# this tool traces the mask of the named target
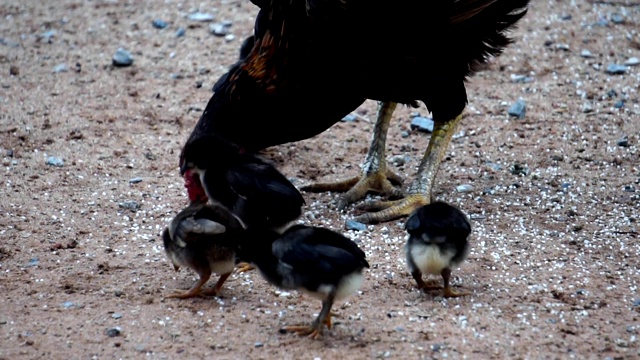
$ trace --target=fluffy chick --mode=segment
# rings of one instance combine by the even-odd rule
[[[168,296],[170,298],[189,298],[204,295],[219,295],[223,284],[234,269],[236,257],[233,248],[224,244],[224,239],[232,236],[243,229],[241,223],[229,212],[221,206],[202,203],[192,203],[187,207],[179,212],[162,234],[164,246],[167,256],[171,261],[176,271],[181,267],[192,268],[199,276],[199,280],[187,291],[178,291]],[[212,273],[222,274],[213,288],[202,290],[203,285],[209,280]]]
[[[294,225],[281,234],[269,229],[249,229],[241,235],[242,239],[238,243],[238,257],[254,265],[268,282],[283,289],[296,290],[306,293],[322,301],[322,310],[310,326],[287,326],[282,330],[295,332],[315,339],[321,336],[324,324],[331,328],[331,308],[335,300],[342,299],[355,293],[361,285],[363,280],[362,270],[369,267],[365,254],[353,241],[336,232],[323,228],[300,225]]]
[[[408,268],[420,289],[427,290],[439,289],[439,287],[427,285],[422,279],[422,273],[442,276],[444,284],[444,297],[457,297],[467,295],[469,293],[455,292],[450,285],[451,269],[458,267],[467,257],[470,246],[468,240],[471,230],[470,222],[460,210],[443,202],[435,202],[417,209],[406,221],[405,227],[409,235],[406,247],[406,255]]]

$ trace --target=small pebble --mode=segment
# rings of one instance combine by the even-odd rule
[[[363,231],[367,229],[367,227],[365,224],[352,220],[348,220],[345,222],[345,226],[347,230]]]
[[[474,188],[472,185],[468,184],[463,184],[456,187],[456,190],[461,193],[466,193],[471,192],[475,189]]]
[[[343,122],[354,122],[358,119],[357,118],[354,114],[349,114],[347,115],[340,120]]]
[[[58,167],[62,167],[64,165],[64,161],[60,158],[53,156],[51,156],[46,159],[46,164],[49,165]]]
[[[629,66],[636,66],[640,64],[640,59],[636,57],[632,57],[625,61],[624,65]]]
[[[47,43],[51,43],[54,36],[56,36],[56,31],[54,30],[49,30],[47,31],[42,33],[38,36]]]
[[[611,16],[611,21],[616,24],[621,24],[625,22],[624,18],[621,14],[615,13],[614,12]]]
[[[431,345],[431,347],[432,351],[437,352],[439,352],[443,346],[440,344],[436,344],[438,343]]]
[[[185,28],[181,27],[179,27],[176,32],[176,37],[180,37],[184,36],[186,32]]]
[[[613,75],[620,74],[624,74],[626,73],[628,68],[624,65],[614,64],[609,64],[606,69],[606,72],[609,74],[615,74]]]
[[[583,49],[580,54],[581,57],[586,58],[592,58],[594,57],[592,53],[589,50]]]
[[[433,132],[434,126],[434,122],[432,119],[424,117],[419,116],[412,118],[410,126],[412,130],[417,130],[421,132],[429,133]]]
[[[167,27],[168,25],[169,24],[165,21],[161,19],[154,19],[152,22],[152,26],[155,28],[159,29],[163,29]]]
[[[119,327],[116,327],[112,328],[108,328],[106,331],[106,335],[110,337],[116,337],[120,335],[121,333],[121,328]]]
[[[75,306],[75,303],[70,301],[67,301],[62,304],[65,309],[69,309]]]
[[[560,43],[559,44],[555,44],[557,45],[555,46],[557,50],[568,51],[570,50],[570,46],[568,44]]]
[[[572,15],[568,14],[567,14],[560,16],[560,19],[564,21],[568,21],[572,19]]]
[[[410,134],[408,131],[404,130],[401,133],[401,137],[403,138],[407,138],[411,135]]]
[[[518,163],[513,164],[510,169],[511,174],[516,175],[525,175],[525,176],[529,175],[530,171],[530,169],[525,165]]]
[[[19,75],[20,71],[19,72],[19,67],[15,65],[11,65],[9,69],[9,71],[10,75],[15,76]]]
[[[118,204],[120,208],[128,209],[129,210],[133,212],[135,212],[141,208],[140,204],[135,201],[126,201]]]
[[[525,75],[517,74],[511,74],[511,81],[515,83],[530,83],[534,81],[534,79],[533,77],[529,77]]]
[[[226,36],[225,34],[225,40],[226,42],[230,42],[234,40],[235,40],[235,35],[231,34],[227,34]]]
[[[9,157],[13,157],[14,155],[14,151],[13,149],[10,149],[6,150],[6,156]]]
[[[144,180],[140,177],[136,177],[129,180],[130,185],[131,184],[136,184],[141,182]]]
[[[255,348],[260,348],[264,346],[264,344],[260,342],[256,342],[254,345]]]
[[[633,185],[625,185],[624,187],[624,191],[627,192],[635,192],[635,189]]]
[[[189,15],[188,18],[189,20],[201,22],[206,22],[213,21],[215,17],[211,14],[207,13],[196,12]]]
[[[511,116],[516,117],[519,119],[523,119],[525,117],[526,111],[526,102],[521,98],[520,97],[515,103],[510,106],[508,110],[508,114]]]
[[[613,106],[615,107],[613,108],[619,109],[624,108],[625,104],[625,101],[623,100],[619,100],[615,102]]]
[[[229,32],[230,25],[226,25],[225,23],[211,23],[209,27],[210,31],[213,35],[222,37],[227,35]]]
[[[402,166],[406,164],[406,162],[410,160],[409,156],[405,155],[397,155],[390,157],[388,160],[388,162],[393,164],[396,166]]]
[[[56,65],[53,70],[53,73],[57,73],[68,72],[69,69],[66,63],[63,63]]]
[[[627,136],[623,136],[622,138],[617,141],[617,145],[621,147],[629,147],[628,137]]]
[[[120,319],[122,316],[122,314],[120,313],[113,313],[112,316],[112,318],[116,319]]]
[[[591,102],[585,102],[582,107],[582,112],[585,113],[590,113],[594,111],[594,110],[593,106]]]
[[[132,54],[128,51],[122,48],[119,48],[114,55],[112,61],[113,65],[119,67],[124,67],[132,65],[134,61],[133,58]]]
[[[633,302],[633,306],[635,307],[639,307],[640,305],[640,298],[636,299]]]
[[[37,266],[39,264],[39,260],[36,258],[31,258],[28,263],[27,266],[31,267],[33,266]]]

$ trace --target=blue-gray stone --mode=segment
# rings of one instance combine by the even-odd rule
[[[176,37],[180,37],[184,36],[186,32],[185,28],[181,27],[179,27],[176,32]]]
[[[57,35],[55,30],[49,30],[45,32],[44,32],[39,35],[41,39],[48,43],[51,43],[52,38]]]
[[[623,100],[619,100],[615,102],[613,106],[615,107],[613,108],[619,109],[624,108],[625,104],[625,101]]]
[[[46,160],[46,164],[49,165],[58,167],[62,167],[64,165],[64,161],[60,158],[53,156],[49,156]]]
[[[581,57],[586,58],[592,58],[594,57],[592,53],[589,50],[583,49],[580,54]]]
[[[114,66],[123,67],[129,66],[133,64],[134,60],[132,54],[128,51],[122,48],[119,48],[114,55],[112,61]]]
[[[521,164],[516,162],[516,163],[511,166],[510,171],[513,175],[522,175],[526,176],[530,174],[530,170],[527,165]]]
[[[53,73],[57,73],[66,72],[68,71],[68,67],[66,63],[62,63],[57,65],[56,65],[53,70]]]
[[[227,23],[221,23],[218,22],[210,24],[209,28],[211,33],[216,36],[224,37],[225,36],[229,33],[229,29],[231,25],[227,25]]]
[[[567,14],[560,16],[560,19],[564,21],[568,21],[572,19],[572,15],[568,14]]]
[[[412,130],[417,130],[423,132],[429,133],[433,132],[434,126],[434,122],[432,119],[424,117],[418,116],[412,119],[411,122],[410,126]]]
[[[624,191],[627,192],[635,192],[635,189],[633,185],[625,185],[624,187]]]
[[[624,17],[620,14],[617,13],[613,13],[611,16],[611,21],[616,24],[621,24],[625,22],[625,21]]]
[[[188,18],[189,20],[201,22],[206,22],[213,21],[215,17],[211,14],[207,13],[196,12],[189,15]]]
[[[640,305],[640,298],[636,299],[633,302],[633,306],[635,307],[639,307]]]
[[[71,301],[66,301],[68,302],[64,302],[62,305],[65,309],[69,309],[75,306],[75,303]]]
[[[623,147],[629,147],[628,136],[623,136],[622,138],[617,141],[617,145]]]
[[[30,267],[37,266],[39,264],[39,260],[36,258],[31,258],[28,263],[27,266]]]
[[[130,185],[131,184],[136,184],[141,182],[144,180],[140,177],[136,177],[129,180]]]
[[[106,335],[110,337],[116,337],[120,335],[121,333],[121,328],[119,327],[116,327],[112,328],[108,328],[106,331]]]
[[[474,188],[472,185],[468,184],[463,184],[456,187],[456,190],[461,193],[466,193],[471,192],[475,189]]]
[[[363,231],[367,229],[367,227],[365,224],[352,220],[347,220],[345,223],[346,229],[348,230]]]
[[[615,74],[613,75],[620,74],[624,74],[627,72],[628,68],[628,67],[624,65],[614,64],[609,64],[606,69],[606,72],[609,74]]]
[[[502,170],[502,166],[499,164],[489,161],[488,162],[487,160],[486,165],[495,171],[499,171]]]
[[[254,345],[255,348],[260,348],[264,346],[264,344],[260,342],[256,342]]]
[[[625,61],[624,65],[629,66],[636,66],[640,64],[640,58],[636,57],[631,57]]]
[[[112,318],[117,319],[118,319],[122,318],[122,314],[120,313],[113,313],[112,316]]]
[[[407,138],[411,135],[410,134],[408,131],[404,130],[401,133],[401,137],[403,138]]]
[[[519,119],[523,119],[525,117],[526,111],[526,102],[522,99],[520,98],[514,103],[510,106],[508,110],[508,114],[511,116],[516,117]]]
[[[349,114],[347,115],[340,120],[343,122],[354,122],[358,119],[357,118],[354,114]]]
[[[155,28],[159,29],[163,29],[167,27],[168,25],[169,24],[165,21],[161,19],[154,19],[152,22],[152,26]]]
[[[126,201],[118,204],[120,208],[122,208],[130,210],[133,212],[135,212],[141,208],[140,204],[135,201]]]

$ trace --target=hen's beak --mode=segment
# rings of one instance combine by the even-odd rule
[[[190,167],[188,166],[187,162],[184,162],[180,164],[180,175],[183,176],[184,176],[187,171]]]

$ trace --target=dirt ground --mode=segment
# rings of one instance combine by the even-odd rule
[[[163,300],[175,288],[188,289],[197,277],[185,268],[176,274],[165,256],[159,234],[168,221],[188,202],[177,167],[179,150],[210,97],[213,83],[235,59],[242,38],[250,34],[256,9],[249,1],[167,1],[67,0],[56,1],[10,0],[0,3],[0,149],[2,160],[0,219],[0,359],[222,358],[353,359],[390,358],[540,359],[545,358],[631,359],[640,357],[640,243],[638,239],[640,212],[640,96],[640,66],[629,66],[624,74],[607,74],[606,68],[640,56],[640,6],[631,0],[589,1],[536,0],[515,34],[517,42],[468,83],[469,107],[438,176],[436,198],[458,205],[473,221],[472,252],[455,274],[455,286],[473,294],[459,299],[443,299],[438,292],[424,294],[415,289],[405,266],[403,219],[369,227],[363,231],[346,231],[343,224],[359,210],[335,211],[339,194],[304,194],[307,204],[301,222],[341,230],[361,245],[371,264],[360,293],[335,306],[338,324],[319,341],[277,331],[284,325],[310,322],[320,309],[319,301],[294,293],[280,292],[265,283],[256,272],[231,275],[220,299]],[[370,101],[356,111],[360,120],[340,123],[315,138],[270,149],[266,152],[297,185],[355,175],[367,150],[375,116],[375,103]],[[409,130],[411,113],[428,114],[427,109],[398,108],[389,135],[388,154],[408,183],[428,142],[428,134]],[[231,20],[232,40],[210,34],[209,23],[187,19],[195,11],[214,14],[217,21]],[[119,47],[131,51],[135,62],[129,67],[112,67],[112,56]],[[507,108],[521,97],[528,107],[524,119],[507,116]],[[163,30],[151,26],[154,18],[169,23]],[[62,166],[47,165],[50,156],[62,159]],[[175,36],[181,26],[185,36]]]

